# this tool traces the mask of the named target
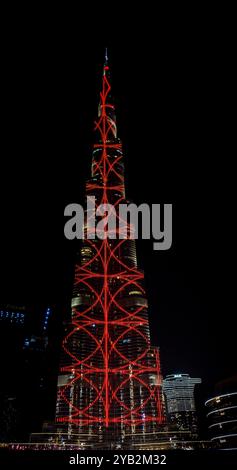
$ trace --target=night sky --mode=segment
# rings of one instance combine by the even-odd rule
[[[138,258],[140,267],[144,268],[150,311],[152,341],[160,347],[163,374],[181,372],[202,378],[208,393],[212,393],[214,383],[236,373],[236,332],[234,326],[234,310],[231,301],[234,291],[233,258],[234,238],[232,232],[235,212],[230,210],[231,168],[234,122],[232,116],[234,86],[230,61],[222,42],[203,30],[192,31],[191,26],[188,35],[183,33],[169,41],[168,34],[155,42],[130,41],[116,46],[108,42],[85,45],[69,39],[61,41],[52,36],[46,39],[25,37],[10,39],[2,57],[2,105],[3,125],[1,180],[1,236],[0,253],[1,265],[0,302],[30,304],[34,315],[38,305],[55,305],[54,314],[55,327],[68,312],[72,285],[73,267],[77,243],[64,239],[64,206],[72,202],[82,203],[86,179],[89,175],[93,140],[93,124],[97,111],[105,45],[109,48],[113,93],[117,110],[118,131],[123,143],[127,185],[127,197],[136,203],[173,203],[173,245],[169,251],[154,252],[151,241],[138,242]]]

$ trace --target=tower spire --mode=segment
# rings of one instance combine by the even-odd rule
[[[106,46],[105,51],[105,66],[108,62],[108,49]]]

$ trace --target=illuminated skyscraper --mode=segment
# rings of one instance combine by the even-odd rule
[[[43,419],[47,416],[47,402],[48,396],[47,391],[46,379],[49,375],[48,370],[49,359],[48,354],[48,321],[51,311],[50,307],[44,312],[40,309],[35,311],[29,306],[7,304],[0,307],[0,362],[3,380],[1,381],[0,400],[0,440],[9,440],[22,439],[27,440],[30,433],[33,430],[41,427]],[[37,406],[34,405],[36,400]]]
[[[95,440],[105,447],[111,442],[124,442],[139,433],[143,435],[156,431],[163,418],[160,394],[160,367],[158,349],[151,346],[148,317],[148,306],[143,284],[144,273],[138,268],[135,241],[130,239],[118,239],[123,231],[130,233],[131,227],[122,221],[113,233],[108,231],[104,239],[95,238],[90,230],[93,214],[89,209],[84,238],[75,270],[71,318],[67,325],[62,347],[63,352],[58,380],[58,394],[56,410],[56,421],[63,434],[73,441],[78,437],[88,445]],[[112,100],[108,59],[106,53],[97,122],[95,126],[96,136],[92,161],[91,176],[86,185],[86,196],[95,201],[96,207],[102,204],[111,204],[115,207],[117,222],[119,219],[118,207],[120,203],[126,203],[124,179],[124,160],[121,142],[117,134],[115,108]]]
[[[187,374],[172,374],[165,377],[163,381],[163,388],[166,404],[167,416],[169,424],[174,426],[178,430],[182,431],[189,430],[193,435],[193,437],[197,437],[197,420],[195,402],[194,391],[195,385],[201,383],[201,378],[192,378]]]

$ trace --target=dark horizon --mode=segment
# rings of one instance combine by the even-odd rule
[[[228,209],[223,185],[228,177],[218,159],[228,151],[228,136],[233,126],[229,113],[227,78],[221,71],[219,50],[210,50],[205,41],[196,43],[194,39],[189,45],[172,44],[172,50],[148,49],[142,61],[140,50],[130,46],[118,47],[110,45],[109,52],[112,74],[112,87],[116,105],[118,132],[123,144],[128,197],[135,203],[173,203],[173,246],[168,252],[154,252],[151,241],[138,241],[139,264],[143,267],[150,308],[151,335],[154,343],[160,347],[162,371],[164,375],[175,372],[202,378],[207,395],[212,393],[215,383],[236,374],[234,314],[230,304],[231,275],[228,258],[232,255],[223,244],[223,212]],[[72,287],[73,265],[77,243],[64,239],[64,207],[71,202],[83,203],[86,178],[89,174],[93,138],[93,126],[98,104],[104,53],[104,47],[85,47],[77,53],[78,61],[74,60],[75,49],[52,51],[44,44],[35,49],[32,57],[30,44],[23,51],[15,43],[10,60],[6,56],[4,116],[5,154],[2,180],[1,287],[0,302],[30,304],[35,311],[39,305],[55,305],[55,328],[59,331],[63,316],[67,315]]]

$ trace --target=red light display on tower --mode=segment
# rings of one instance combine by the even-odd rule
[[[116,238],[105,229],[105,239],[90,240],[90,223],[85,228],[86,237],[81,250],[81,261],[75,267],[74,294],[72,305],[72,318],[63,342],[64,360],[60,373],[61,377],[57,406],[57,422],[67,423],[77,427],[98,425],[97,429],[118,425],[118,428],[144,425],[148,423],[161,423],[163,419],[159,382],[160,368],[158,350],[150,345],[147,303],[142,283],[144,275],[137,267],[135,240],[119,239],[122,223],[116,230]],[[113,204],[119,219],[118,205],[125,201],[124,174],[122,146],[117,136],[116,119],[113,105],[110,100],[109,68],[107,62],[104,67],[102,91],[100,95],[99,115],[95,127],[98,138],[94,147],[91,179],[86,185],[87,197],[95,196],[97,207],[102,204]],[[129,234],[132,227],[126,227]],[[91,214],[87,214],[89,222]]]

